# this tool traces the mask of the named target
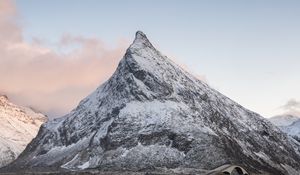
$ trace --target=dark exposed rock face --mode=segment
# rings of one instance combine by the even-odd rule
[[[119,64],[116,71],[109,80],[100,86],[97,90],[80,102],[79,106],[62,118],[48,122],[41,128],[38,135],[31,143],[17,160],[7,168],[29,169],[55,167],[53,168],[79,169],[94,168],[111,171],[124,169],[132,171],[147,170],[158,168],[182,168],[213,169],[224,164],[235,164],[247,167],[250,172],[265,172],[281,175],[295,172],[299,173],[300,161],[299,146],[294,143],[276,127],[257,114],[248,110],[221,94],[183,70],[166,57],[161,55],[152,45],[142,32],[137,32],[135,41],[128,49],[124,57]]]

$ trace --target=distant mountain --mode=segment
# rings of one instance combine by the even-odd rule
[[[79,105],[67,115],[55,120],[50,121],[43,125],[38,135],[29,145],[19,158],[1,171],[44,170],[69,170],[98,169],[102,171],[135,171],[170,170],[179,169],[185,172],[191,169],[211,170],[226,164],[240,165],[250,172],[259,174],[294,175],[300,173],[300,159],[299,146],[290,138],[279,129],[258,114],[248,110],[220,93],[182,69],[168,58],[157,51],[142,32],[137,32],[134,41],[127,50],[117,69],[110,79],[100,86],[91,94],[81,101]]]
[[[282,131],[286,133],[292,137],[300,143],[300,118],[299,116],[289,115],[281,115],[277,116],[270,118],[270,121],[279,127]]]
[[[282,126],[282,130],[286,133],[291,136],[300,143],[300,119],[296,121],[290,125],[283,127]]]
[[[27,145],[36,135],[38,131],[41,124],[46,121],[46,117],[43,114],[34,112],[32,109],[18,106],[10,102],[6,96],[2,95],[0,97],[0,167],[4,166],[16,159],[19,154],[24,150]]]
[[[300,119],[298,116],[292,115],[288,115],[289,114],[285,115],[281,115],[275,116],[269,119],[274,125],[282,127],[284,126],[288,126],[295,122],[296,121]]]

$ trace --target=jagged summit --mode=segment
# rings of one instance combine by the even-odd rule
[[[68,114],[62,118],[48,122],[42,126],[38,135],[14,163],[7,167],[7,170],[23,169],[60,168],[74,170],[93,168],[111,171],[134,171],[160,169],[213,169],[225,164],[241,165],[251,172],[257,173],[284,175],[291,174],[300,174],[300,159],[299,146],[272,124],[257,114],[244,108],[183,70],[169,59],[154,48],[143,33],[137,31],[135,40],[130,46],[111,78],[80,102],[78,106]]]
[[[148,41],[149,43],[147,36],[141,31],[137,31],[135,35],[135,41],[138,40]]]
[[[18,106],[12,103],[8,100],[7,96],[1,94],[0,99],[0,167],[6,165],[16,159],[19,154],[24,150],[26,146],[36,135],[41,124],[46,121],[46,117],[43,114],[35,112],[29,108]]]
[[[289,114],[281,114],[283,115],[278,115],[273,117],[269,119],[273,124],[277,126],[282,127],[288,126],[295,122],[295,121],[300,120],[300,117],[295,115]]]
[[[300,143],[300,117],[296,115],[290,114],[283,114],[285,115],[281,115],[275,116],[269,119],[274,125],[278,126],[281,130],[289,135]]]
[[[154,83],[162,82],[160,84],[164,84],[169,83],[165,87],[169,86],[169,88],[172,88],[174,82],[179,84],[182,80],[187,78],[194,81],[199,81],[192,75],[185,71],[171,60],[167,57],[161,54],[151,43],[143,32],[137,30],[136,36],[133,42],[127,50],[116,71],[114,75],[116,75],[116,73],[124,78],[124,74],[132,74],[136,79],[141,81],[147,84],[153,84],[155,87]],[[160,89],[165,91],[165,88]]]
[[[131,49],[136,51],[137,50],[149,48],[147,49],[155,49],[151,43],[148,39],[146,35],[141,31],[137,31],[135,35],[135,38],[133,42],[129,48],[130,51]]]
[[[0,101],[3,102],[7,102],[8,101],[8,97],[5,95],[0,95]]]

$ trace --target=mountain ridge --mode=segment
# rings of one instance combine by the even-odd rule
[[[37,113],[30,109],[25,107],[18,106],[10,102],[8,97],[5,95],[0,95],[0,117],[1,121],[0,126],[0,167],[4,166],[16,159],[19,154],[24,150],[26,146],[36,135],[41,124],[46,121],[46,117],[41,113]]]
[[[300,119],[300,117],[295,115],[285,114],[281,115],[278,115],[270,118],[269,120],[274,124],[277,126],[286,126],[290,125],[294,122]]]
[[[273,117],[269,119],[273,124],[277,126],[284,132],[296,140],[300,143],[300,117],[295,115],[280,115]]]

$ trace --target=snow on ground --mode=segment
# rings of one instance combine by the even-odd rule
[[[4,96],[0,96],[0,121],[1,119],[0,126],[0,167],[5,165],[17,158],[18,155],[24,150],[27,145],[36,135],[38,131],[41,124],[46,121],[46,117],[42,114],[36,112],[29,108],[22,107],[12,104],[14,103],[9,102],[8,98]]]
[[[279,116],[275,116],[269,119],[274,125],[279,126],[288,126],[295,122],[295,121],[300,120],[300,117],[292,115],[277,115]]]

